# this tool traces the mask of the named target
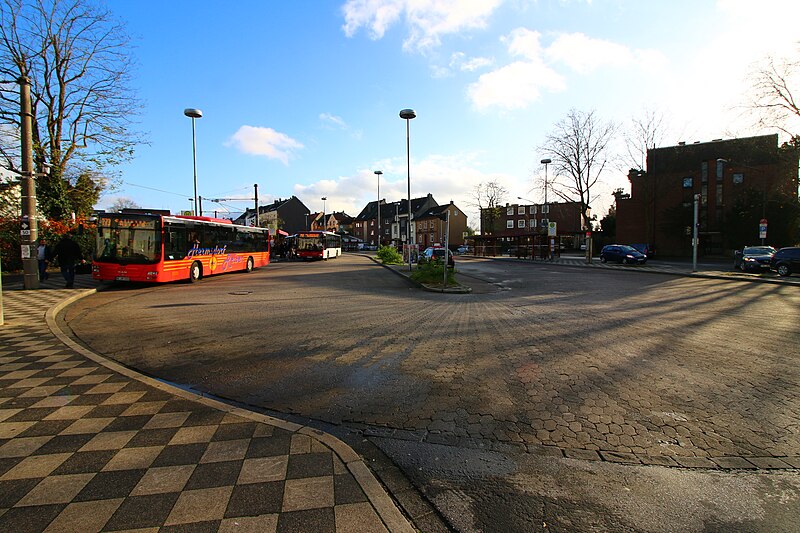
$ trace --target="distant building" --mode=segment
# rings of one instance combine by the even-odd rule
[[[663,256],[690,256],[692,249],[693,204],[695,195],[699,195],[699,250],[701,254],[729,254],[733,248],[759,242],[758,227],[760,219],[765,218],[769,223],[767,244],[790,245],[796,242],[778,242],[789,238],[792,222],[784,222],[785,206],[798,203],[798,150],[793,147],[779,147],[777,134],[744,138],[687,144],[647,150],[647,171],[630,170],[628,177],[631,184],[630,198],[617,200],[616,209],[616,236],[619,243],[649,243]]]
[[[378,219],[378,201],[369,202],[355,218],[353,224],[353,234],[367,244],[373,246],[390,244],[399,247],[406,242],[407,237],[408,211],[408,201],[404,200],[388,203],[381,198],[380,203],[380,219]],[[418,233],[415,225],[416,221],[438,205],[438,204],[430,193],[423,197],[411,199],[411,244],[419,244]]]
[[[311,211],[295,195],[287,199],[277,199],[272,204],[259,206],[259,226],[268,228],[276,235],[278,228],[291,235],[307,229],[307,223]],[[247,209],[244,213],[234,220],[235,224],[256,225],[255,209]]]
[[[456,247],[464,244],[464,236],[467,230],[467,215],[452,202],[432,208],[425,212],[420,213],[414,220],[414,227],[417,235],[416,242],[423,249],[429,246],[445,244],[445,235],[448,224],[446,220],[447,213],[449,210],[449,229],[447,242],[449,246]]]
[[[587,229],[584,225],[580,202],[553,202],[540,204],[507,204],[501,207],[491,208],[485,208],[481,210],[481,235],[486,236],[509,237],[547,233],[550,222],[556,223],[556,230],[559,237],[569,239],[577,244]]]

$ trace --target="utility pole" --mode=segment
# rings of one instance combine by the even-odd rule
[[[23,282],[25,289],[39,289],[38,264],[36,250],[36,244],[38,237],[38,232],[36,206],[36,196],[33,165],[32,138],[32,114],[29,78],[22,76],[17,80],[20,85],[20,103],[22,163],[21,192],[21,221],[20,228],[21,254],[24,275]]]
[[[256,227],[260,227],[259,213],[258,198],[258,185],[254,183],[254,189],[255,211],[255,225]]]

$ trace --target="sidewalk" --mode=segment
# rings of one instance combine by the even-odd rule
[[[340,440],[319,431],[204,398],[139,374],[107,360],[75,344],[58,329],[55,319],[59,310],[74,300],[92,293],[92,289],[17,291],[3,286],[5,325],[0,327],[0,531],[108,531],[137,529],[173,531],[343,532],[414,531],[358,455]],[[43,287],[64,285],[54,276]],[[76,287],[94,282],[80,275]]]

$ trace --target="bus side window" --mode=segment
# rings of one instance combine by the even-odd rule
[[[165,235],[169,234],[169,238],[165,238],[164,247],[166,260],[176,260],[183,259],[187,255],[189,248],[187,240],[187,232],[185,227],[171,225],[165,228]]]

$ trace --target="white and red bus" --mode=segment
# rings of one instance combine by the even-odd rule
[[[332,232],[322,231],[309,231],[296,234],[296,247],[298,257],[305,259],[326,259],[339,257],[342,253],[341,236]]]
[[[97,221],[97,236],[92,268],[93,278],[103,280],[150,282],[169,282],[179,280],[196,281],[206,276],[236,271],[248,271],[269,264],[269,229],[235,225],[228,220],[205,217],[115,213],[100,214]]]

